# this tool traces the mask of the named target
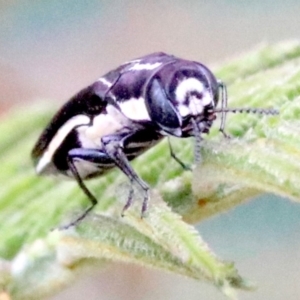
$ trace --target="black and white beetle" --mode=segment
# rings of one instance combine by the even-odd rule
[[[65,228],[74,225],[84,218],[98,202],[82,181],[101,175],[113,167],[118,167],[129,178],[130,182],[140,187],[143,193],[142,216],[147,211],[149,187],[137,174],[131,166],[129,162],[157,143],[165,136],[173,136],[183,138],[195,136],[195,162],[199,162],[201,133],[208,133],[217,113],[221,113],[221,124],[220,129],[224,135],[225,117],[228,111],[239,112],[243,111],[266,114],[277,114],[274,109],[227,109],[227,88],[222,82],[217,80],[210,70],[201,63],[182,59],[163,53],[154,53],[128,62],[108,73],[70,99],[54,117],[41,135],[32,152],[32,157],[36,165],[37,174],[62,174],[74,178],[92,203],[79,217]],[[122,213],[131,206],[133,195],[132,187],[127,201]],[[177,158],[169,144],[172,157],[185,168],[185,165]],[[221,97],[221,109],[216,109],[220,95]]]

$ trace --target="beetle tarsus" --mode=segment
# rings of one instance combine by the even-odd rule
[[[231,136],[225,132],[226,131],[222,128],[219,129],[219,130],[223,135],[225,139],[231,139]]]
[[[91,212],[96,204],[91,205],[89,208],[88,208],[78,217],[73,221],[66,225],[58,227],[59,230],[66,230],[78,224],[84,219],[85,219],[87,215]]]
[[[183,169],[187,171],[191,171],[192,169],[189,165],[185,164],[181,159],[177,157],[172,147],[171,142],[169,137],[168,136],[168,141],[170,153],[170,155]]]
[[[142,205],[141,214],[141,215],[142,220],[145,216],[146,217],[148,209],[149,196],[149,187],[146,187],[148,188],[144,190],[145,193]]]
[[[73,221],[66,225],[59,227],[60,230],[65,230],[76,225],[84,219],[93,209],[98,202],[96,198],[93,195],[87,188],[79,175],[75,165],[74,164],[72,158],[68,157],[68,159],[67,160],[71,171],[75,179],[82,190],[86,195],[88,198],[92,203],[92,205],[88,208],[78,217]]]
[[[127,210],[132,204],[133,200],[133,196],[134,192],[133,185],[132,181],[129,183],[131,183],[128,197],[127,201],[125,205],[122,210],[121,215],[121,217],[124,217],[125,215],[125,213]]]

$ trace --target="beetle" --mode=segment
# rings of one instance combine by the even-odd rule
[[[175,136],[180,138],[195,137],[195,164],[200,161],[200,142],[204,133],[208,133],[215,119],[217,113],[221,113],[221,122],[220,131],[227,136],[224,130],[227,111],[240,112],[246,111],[255,113],[276,114],[274,109],[227,109],[227,86],[216,78],[212,72],[204,65],[198,62],[182,59],[161,52],[157,52],[125,63],[101,77],[93,83],[76,94],[58,111],[40,136],[32,151],[32,156],[38,174],[62,174],[75,180],[91,202],[91,206],[86,209],[79,217],[64,228],[72,226],[84,219],[97,203],[97,199],[84,184],[84,180],[102,175],[112,168],[117,167],[128,177],[131,183],[139,187],[143,194],[143,200],[141,212],[142,217],[147,210],[149,195],[149,187],[138,175],[132,167],[129,162],[155,145],[165,137]],[[133,197],[132,184],[128,199],[123,209],[122,215],[130,207]],[[171,156],[184,168],[189,169],[175,154],[169,142]],[[221,97],[221,109],[216,108]]]

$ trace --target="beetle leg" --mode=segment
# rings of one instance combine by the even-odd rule
[[[148,208],[149,194],[149,187],[137,174],[131,166],[123,152],[123,151],[119,146],[114,154],[114,160],[117,166],[122,170],[124,174],[128,176],[131,182],[135,182],[143,191],[144,195],[143,200],[141,212],[141,217],[144,217],[146,212]],[[129,198],[123,210],[123,214],[126,210],[126,209],[130,207],[132,200]]]
[[[122,135],[107,136],[101,139],[103,146],[105,151],[114,162],[129,179],[132,183],[136,183],[142,190],[144,194],[141,212],[141,217],[144,217],[148,207],[149,195],[149,187],[137,174],[131,166],[126,156],[123,151],[123,145],[126,139],[132,137],[136,132],[126,136],[122,138]],[[122,215],[129,208],[132,202],[132,193],[130,190],[130,194],[128,200],[123,209]]]
[[[126,210],[132,205],[133,199],[134,190],[133,187],[133,183],[134,182],[130,181],[131,182],[130,189],[127,202],[126,203],[122,210],[121,216],[124,217],[125,213]]]
[[[221,91],[221,122],[219,130],[227,140],[231,136],[225,132],[226,117],[227,111],[226,113],[228,99],[227,92],[227,86],[220,80],[218,80],[218,87]]]
[[[73,221],[67,225],[61,227],[59,228],[63,230],[76,225],[85,218],[98,202],[96,198],[89,190],[84,183],[74,163],[74,159],[80,159],[92,162],[106,165],[113,164],[113,162],[107,154],[95,149],[89,149],[77,148],[69,151],[68,153],[67,160],[69,168],[73,176],[77,182],[79,186],[84,193],[91,202],[91,206],[86,209],[82,214]]]
[[[189,170],[190,171],[192,170],[190,166],[185,164],[181,159],[177,157],[173,149],[171,143],[169,135],[168,137],[168,143],[171,157],[185,170]]]

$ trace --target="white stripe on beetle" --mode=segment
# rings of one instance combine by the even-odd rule
[[[80,125],[90,124],[90,119],[88,116],[82,115],[77,115],[68,120],[57,132],[54,137],[53,137],[46,150],[40,159],[37,165],[36,170],[38,174],[42,172],[47,166],[50,163],[55,152],[70,132],[76,127]]]
[[[205,106],[206,106],[213,102],[213,100],[210,91],[206,89],[202,82],[197,79],[192,77],[193,78],[188,78],[181,81],[178,85],[175,91],[176,100],[179,104],[178,107],[180,114],[184,117],[190,114],[193,115],[198,115],[202,113]],[[184,104],[186,97],[189,93],[195,91],[202,95],[202,97],[198,99],[197,95],[189,95],[188,104]]]
[[[111,105],[107,105],[107,114],[100,114],[93,119],[93,123],[90,125],[81,126],[77,128],[78,136],[79,142],[80,140],[82,148],[97,148],[101,147],[101,138],[108,135],[113,134],[124,127],[128,122],[124,116],[116,108]]]
[[[199,93],[203,93],[205,90],[205,88],[202,82],[195,78],[191,77],[183,80],[179,83],[175,91],[176,99],[179,103],[183,103],[185,100],[187,92],[196,91]]]
[[[99,81],[108,87],[109,87],[113,84],[109,82],[106,78],[102,77],[101,77],[97,80]]]
[[[122,113],[128,118],[132,120],[138,121],[145,120],[151,121],[148,111],[145,104],[145,99],[142,97],[138,98],[132,98],[118,103]]]
[[[143,64],[139,63],[135,63],[131,68],[130,66],[129,71],[133,71],[148,70],[153,70],[157,68],[163,64],[161,62],[157,62],[155,63],[141,63]]]

